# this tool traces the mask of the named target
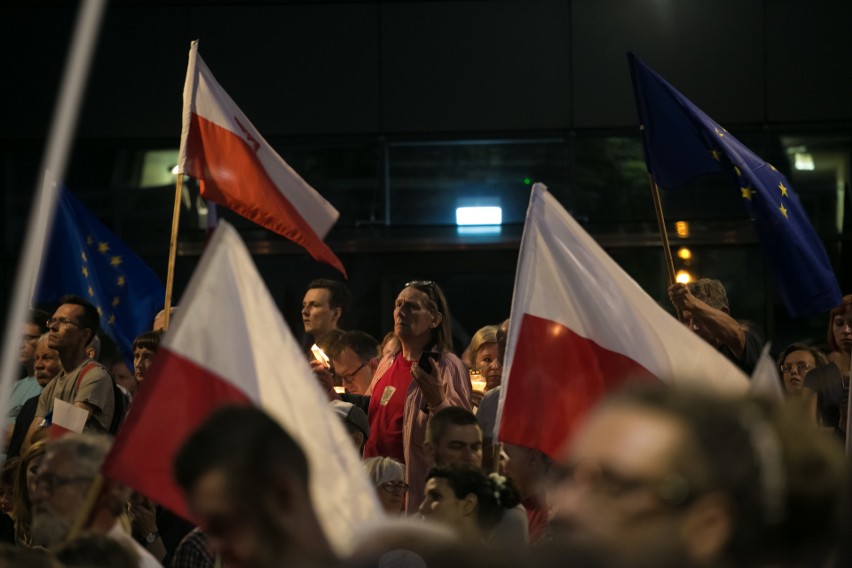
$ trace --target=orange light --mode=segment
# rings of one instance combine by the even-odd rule
[[[675,226],[676,232],[678,237],[683,238],[688,238],[690,232],[689,223],[686,221],[676,221]]]
[[[675,278],[676,282],[681,283],[687,284],[693,281],[693,277],[687,270],[681,270],[676,273]]]
[[[685,260],[689,260],[693,257],[692,256],[691,250],[685,247],[681,247],[677,252],[677,256],[681,259]]]

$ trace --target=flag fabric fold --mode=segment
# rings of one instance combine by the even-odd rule
[[[508,340],[495,436],[503,442],[540,449],[550,456],[557,456],[587,411],[610,390],[629,380],[661,381],[732,393],[746,393],[749,380],[737,367],[658,305],[571,217],[541,183],[534,185],[526,218],[515,283]]]
[[[197,51],[197,41],[192,41],[184,91],[183,119],[178,168],[180,172],[199,179],[202,197],[225,206],[246,218],[304,247],[314,259],[329,264],[345,275],[346,271],[338,258],[322,240],[339,217],[338,211],[292,169],[273,149],[216,80]]]
[[[720,172],[729,176],[742,198],[776,278],[776,287],[787,310],[794,318],[826,312],[840,303],[840,289],[823,245],[811,224],[791,184],[781,172],[754,153],[631,53],[628,57],[648,170],[660,188],[673,189],[700,175]]]
[[[98,307],[101,329],[115,341],[122,355],[132,370],[132,343],[138,335],[151,329],[154,318],[163,305],[165,294],[164,286],[156,275],[127,245],[123,243],[80,203],[69,190],[63,188],[60,192],[54,224],[42,263],[33,304],[56,303],[62,295],[76,294]]]
[[[779,376],[777,363],[772,358],[770,354],[771,344],[767,342],[762,351],[760,357],[751,376],[750,385],[750,392],[751,394],[781,403],[785,402],[785,396],[781,378]]]
[[[304,449],[310,466],[310,491],[317,514],[330,542],[340,555],[352,551],[356,527],[379,516],[379,505],[351,441],[338,417],[333,413],[298,344],[289,329],[236,230],[221,220],[184,294],[174,322],[159,349],[104,466],[104,474],[131,487],[188,519],[191,515],[172,477],[172,461],[187,436],[216,408],[224,404],[258,405],[275,418]]]

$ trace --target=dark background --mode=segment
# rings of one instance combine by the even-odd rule
[[[165,279],[173,185],[144,183],[144,162],[151,151],[176,151],[179,142],[182,92],[190,40],[200,39],[200,52],[220,83],[279,153],[342,213],[327,241],[348,269],[356,306],[345,322],[380,337],[391,328],[391,305],[403,282],[413,278],[436,280],[447,291],[461,344],[480,326],[502,320],[509,312],[519,240],[531,182],[542,181],[651,295],[665,304],[665,270],[645,175],[626,54],[632,49],[692,101],[791,179],[826,246],[844,290],[849,291],[848,179],[852,144],[851,3],[839,0],[583,0],[367,2],[157,1],[112,1],[105,18],[66,179],[73,192]],[[5,2],[0,9],[0,69],[3,109],[0,138],[3,291],[9,292],[77,6],[75,2]],[[674,247],[689,246],[694,256],[688,268],[697,275],[721,278],[727,286],[734,316],[756,321],[779,348],[796,338],[823,338],[826,316],[792,322],[776,301],[771,280],[736,191],[710,178],[663,197]],[[299,331],[299,304],[308,280],[337,274],[279,237],[226,214],[243,233],[268,284],[289,322]],[[495,200],[503,206],[504,225],[498,235],[464,236],[453,227],[455,206],[477,200]],[[181,226],[175,295],[179,297],[198,259],[203,238],[191,183]],[[813,154],[817,169],[798,172],[790,162],[797,149]],[[675,221],[689,222],[689,236],[677,237]]]

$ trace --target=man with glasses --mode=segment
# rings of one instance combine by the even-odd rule
[[[554,510],[552,524],[555,540],[564,544],[591,545],[608,554],[614,566],[648,567],[822,565],[848,537],[848,528],[837,522],[848,503],[845,459],[840,448],[787,406],[758,400],[728,398],[658,386],[619,392],[592,412],[572,439],[560,464],[553,466],[554,479],[549,494]]]
[[[112,424],[115,408],[112,378],[104,367],[87,358],[86,348],[99,329],[99,314],[93,305],[76,296],[66,296],[60,299],[60,306],[48,321],[48,346],[58,352],[63,371],[42,391],[35,417],[30,428],[26,446],[32,442],[32,436],[39,428],[47,417],[52,415],[55,398],[86,410],[89,414],[84,431],[108,432]]]
[[[377,341],[370,335],[361,331],[350,331],[343,334],[335,344],[330,354],[335,376],[339,379],[348,393],[354,395],[366,395],[378,363],[379,346]]]
[[[87,434],[69,434],[48,443],[44,459],[34,478],[34,490],[32,494],[32,532],[33,544],[53,549],[64,543],[72,525],[83,506],[91,485],[98,474],[110,447],[110,441],[106,436]],[[132,539],[119,522],[129,495],[128,489],[110,480],[106,480],[90,516],[90,520],[83,530],[88,533],[102,534],[135,551],[139,559],[138,567],[145,568],[162,566],[154,557]]]

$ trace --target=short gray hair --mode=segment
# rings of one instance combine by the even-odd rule
[[[363,466],[374,486],[378,487],[384,483],[396,479],[404,479],[405,475],[405,466],[400,462],[392,458],[386,457],[371,457],[363,461]]]
[[[76,434],[72,433],[48,442],[47,453],[59,453],[69,456],[80,476],[88,476],[94,478],[99,472],[107,454],[110,450],[112,442],[108,436],[104,435],[87,433],[83,434]]]

